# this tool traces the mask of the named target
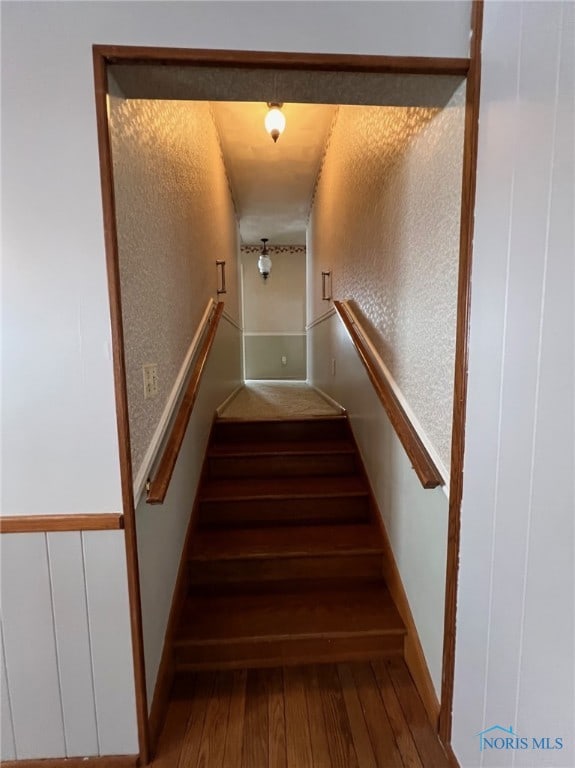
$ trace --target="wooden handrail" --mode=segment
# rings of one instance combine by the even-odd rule
[[[12,516],[0,516],[0,534],[50,532],[90,531],[113,530],[124,529],[124,516],[120,513],[94,513],[90,514],[80,513],[67,514]]]
[[[150,483],[147,494],[147,504],[160,504],[164,502],[181,447],[198,393],[201,380],[210,351],[213,344],[219,323],[224,307],[224,302],[218,302],[209,322],[209,326],[201,346],[185,392],[166,443],[153,480]]]
[[[394,391],[375,363],[364,340],[365,336],[344,302],[334,300],[334,307],[347,330],[365,368],[376,393],[384,408],[392,425],[404,448],[423,487],[427,489],[431,489],[444,485],[444,480]]]

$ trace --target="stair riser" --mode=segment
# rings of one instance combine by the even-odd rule
[[[403,654],[404,634],[399,634],[329,638],[314,638],[278,640],[239,641],[223,644],[193,644],[175,648],[175,661],[176,671],[185,671],[208,669],[278,666],[312,663],[383,659]]]
[[[354,454],[346,454],[276,455],[264,455],[258,456],[213,457],[209,459],[209,471],[212,478],[262,477],[271,476],[279,477],[294,476],[330,476],[353,475],[357,470]]]
[[[192,561],[189,565],[189,581],[191,589],[201,586],[205,593],[213,585],[229,585],[241,582],[251,582],[255,583],[288,581],[293,584],[293,580],[327,580],[340,579],[344,573],[347,581],[372,581],[382,577],[382,554],[343,555],[308,557],[295,556],[291,557],[210,561]]]
[[[368,522],[370,518],[368,496],[349,496],[348,497],[328,498],[275,499],[271,501],[267,499],[204,501],[200,503],[199,520],[201,526],[223,526],[238,527],[254,525],[337,523],[359,523]]]
[[[311,419],[306,421],[296,422],[273,421],[267,422],[225,422],[219,421],[214,424],[213,439],[214,444],[259,441],[257,442],[274,441],[302,441],[339,440],[349,438],[345,419],[324,420],[320,419]]]

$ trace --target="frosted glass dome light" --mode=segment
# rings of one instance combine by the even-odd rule
[[[261,238],[263,245],[258,261],[258,269],[264,280],[264,282],[268,278],[271,271],[272,265],[271,259],[268,254],[267,248],[267,244],[268,238]]]
[[[275,144],[279,137],[284,131],[286,123],[286,119],[284,115],[281,111],[283,104],[279,103],[269,102],[268,105],[269,109],[264,122],[266,130],[270,135]]]

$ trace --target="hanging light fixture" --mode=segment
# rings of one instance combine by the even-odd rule
[[[258,268],[260,273],[265,281],[269,276],[272,267],[272,263],[268,253],[267,246],[268,238],[260,238],[263,244],[262,249],[258,261]]]
[[[269,109],[264,122],[266,130],[270,135],[275,144],[279,137],[284,131],[286,123],[286,119],[281,110],[283,103],[275,102],[268,102]]]

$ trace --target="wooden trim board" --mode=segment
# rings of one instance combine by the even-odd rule
[[[0,534],[68,531],[120,530],[124,528],[124,516],[120,513],[99,513],[95,514],[70,514],[58,515],[6,516],[0,517]]]
[[[467,387],[469,319],[471,298],[471,278],[477,162],[481,69],[481,43],[483,16],[483,0],[473,0],[472,13],[471,65],[467,81],[465,116],[462,185],[462,205],[460,229],[460,249],[458,287],[452,439],[447,554],[441,705],[439,734],[445,748],[449,747],[451,740],[454,681],[457,597],[460,538],[460,522],[463,482]]]
[[[158,742],[168,709],[170,695],[175,673],[173,657],[173,638],[184,608],[186,597],[188,581],[188,555],[190,544],[196,525],[199,500],[198,492],[201,486],[207,470],[208,453],[207,449],[211,441],[214,422],[212,422],[196,492],[196,496],[189,519],[172,597],[170,611],[165,633],[161,658],[156,679],[149,719],[150,746],[153,757]]]
[[[109,64],[153,64],[179,66],[192,66],[241,67],[261,69],[269,69],[375,73],[466,76],[469,69],[469,59],[452,57],[417,57],[344,54],[329,54],[209,49],[188,49],[110,45],[95,45],[93,50]]]
[[[380,528],[384,542],[383,573],[387,588],[406,627],[407,633],[404,643],[404,656],[406,664],[413,679],[426,711],[429,720],[433,728],[437,731],[440,711],[440,703],[432,680],[407,597],[383,520],[379,514]]]
[[[440,709],[440,705],[426,660],[408,599],[395,558],[386,527],[375,496],[350,422],[348,420],[349,430],[355,445],[356,452],[361,461],[361,471],[369,489],[370,505],[381,533],[384,553],[382,559],[382,573],[388,590],[406,628],[406,636],[404,642],[404,658],[424,706],[429,720],[433,728],[437,731]]]
[[[442,741],[440,736],[440,740],[445,751],[449,762],[450,768],[460,768],[460,765],[457,759],[450,743],[446,744]]]
[[[3,768],[90,768],[94,765],[94,768],[136,768],[139,764],[139,760],[137,755],[128,755],[124,756],[104,756],[64,758],[27,759],[11,761],[2,761]]]
[[[149,760],[149,736],[140,589],[130,440],[121,297],[112,156],[108,120],[108,107],[107,100],[108,88],[107,65],[104,57],[94,50],[93,55],[98,143],[99,151],[104,231],[112,339],[117,427],[125,537],[125,544],[136,703],[136,711],[140,761],[145,765]]]

